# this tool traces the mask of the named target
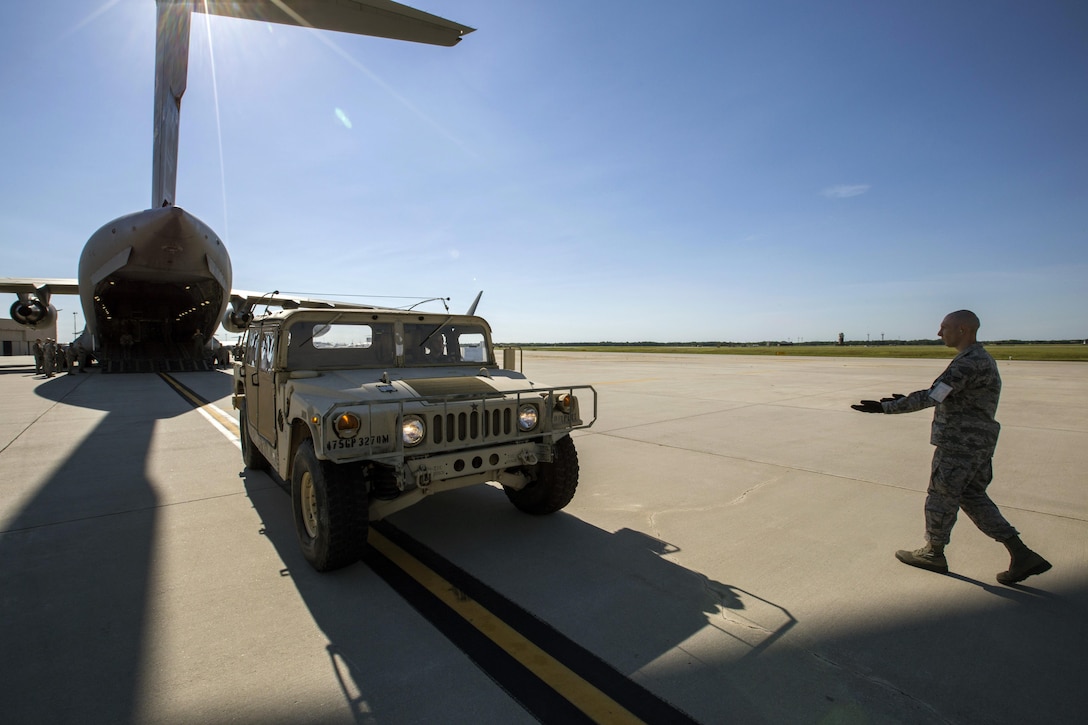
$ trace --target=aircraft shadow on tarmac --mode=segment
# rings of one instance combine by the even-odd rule
[[[185,413],[192,408],[153,375],[115,376],[88,386],[99,374],[77,375],[43,380],[34,391],[41,397],[68,405],[103,411],[107,413],[38,488],[10,522],[0,542],[0,629],[3,652],[0,678],[10,693],[20,693],[2,707],[8,722],[39,722],[46,712],[61,720],[80,720],[91,714],[99,722],[133,722],[137,702],[141,659],[145,645],[146,612],[159,500],[145,472],[155,421]],[[51,433],[59,442],[71,431],[58,430]],[[156,396],[155,404],[147,405],[149,392]],[[51,441],[37,441],[34,445],[49,446]]]

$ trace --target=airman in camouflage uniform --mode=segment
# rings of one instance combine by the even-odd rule
[[[55,377],[55,368],[57,351],[56,348],[56,341],[48,337],[43,346],[43,371],[47,378]]]
[[[32,351],[35,363],[35,370],[36,374],[41,374],[44,369],[44,347],[41,338],[37,338],[33,344]]]
[[[897,551],[896,557],[905,564],[943,573],[949,571],[944,549],[961,508],[982,532],[1005,545],[1011,556],[1009,570],[996,575],[999,583],[1010,584],[1051,569],[1050,563],[1024,545],[1016,531],[985,492],[992,479],[992,457],[996,447],[1000,426],[995,417],[1001,390],[1001,381],[996,362],[977,340],[978,318],[970,311],[962,310],[945,316],[938,333],[946,345],[959,352],[930,388],[905,395],[894,395],[880,401],[864,400],[852,408],[867,413],[907,413],[935,407],[930,441],[935,448],[925,506],[926,546],[914,551]]]

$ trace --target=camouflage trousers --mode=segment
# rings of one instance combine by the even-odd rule
[[[961,508],[982,532],[993,539],[1000,541],[1019,535],[1017,531],[1003,516],[998,508],[987,495],[986,490],[992,479],[992,460],[989,452],[979,455],[948,452],[936,447],[933,457],[931,475],[925,506],[926,540],[935,545],[944,545],[949,543],[951,531],[956,522],[958,512]]]

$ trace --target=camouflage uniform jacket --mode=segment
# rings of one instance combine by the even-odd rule
[[[995,417],[1001,390],[1001,381],[996,362],[980,343],[975,343],[956,356],[929,389],[917,391],[897,400],[881,403],[885,413],[908,413],[936,406],[931,429],[931,444],[949,452],[992,455],[997,443],[1000,426]]]

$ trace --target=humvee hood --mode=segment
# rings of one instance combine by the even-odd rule
[[[401,377],[389,374],[390,383],[382,383],[379,378],[381,371],[368,370],[340,370],[290,374],[293,394],[326,398],[335,397],[347,397],[357,401],[361,397],[372,397],[376,399],[400,398],[405,396],[424,398],[456,398],[460,396],[484,398],[500,397],[509,392],[537,388],[534,384],[518,373],[509,373],[488,377],[472,375],[460,375],[444,377]]]
[[[441,378],[405,379],[399,381],[411,388],[421,397],[461,395],[502,395],[495,387],[480,377],[448,377]]]

